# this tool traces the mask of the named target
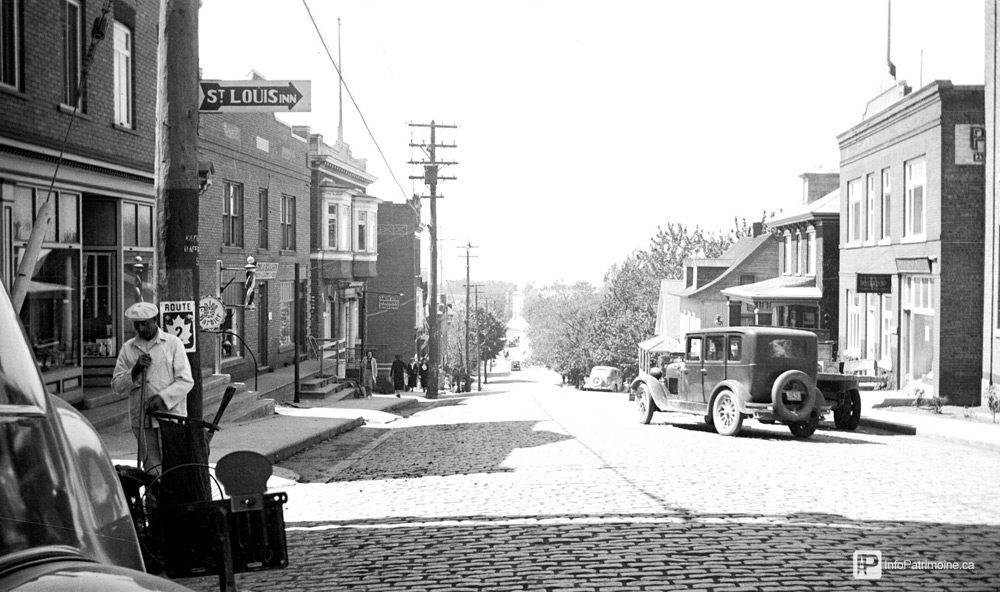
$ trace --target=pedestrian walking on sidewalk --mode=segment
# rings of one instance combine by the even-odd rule
[[[362,389],[366,398],[371,399],[377,375],[377,362],[371,351],[368,351],[362,363],[361,376]]]
[[[396,397],[400,396],[400,391],[404,390],[407,372],[406,363],[402,361],[400,354],[396,354],[391,366],[390,373]]]
[[[423,390],[423,392],[427,392],[428,382],[429,366],[426,358],[421,358],[420,363],[418,369],[418,374],[420,382],[421,387]]]
[[[124,343],[118,355],[111,383],[114,392],[128,396],[130,424],[139,444],[138,461],[141,468],[154,475],[161,474],[162,456],[158,425],[150,414],[159,411],[187,417],[187,396],[194,384],[192,373],[183,342],[175,335],[159,330],[157,323],[158,309],[153,303],[139,302],[129,307],[124,314],[132,322],[136,335]]]
[[[407,364],[407,391],[416,391],[417,386],[418,368],[418,361],[415,355]]]

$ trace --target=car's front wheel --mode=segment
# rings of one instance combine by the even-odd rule
[[[788,424],[790,430],[793,435],[798,438],[808,438],[814,433],[818,426],[819,422],[819,418],[813,418],[807,421],[797,422],[792,422]]]
[[[637,388],[636,399],[637,409],[639,413],[639,417],[640,423],[647,425],[651,422],[655,408],[655,404],[652,400],[650,391],[648,386],[644,384],[639,384]]]
[[[730,391],[722,391],[717,396],[713,405],[713,424],[719,434],[726,436],[738,435],[742,428],[743,417],[739,410],[735,397]]]

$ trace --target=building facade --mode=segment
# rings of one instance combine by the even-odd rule
[[[199,167],[213,171],[200,200],[199,219],[200,296],[216,296],[222,300],[232,321],[226,326],[232,335],[201,333],[202,365],[214,365],[214,372],[228,374],[236,381],[254,377],[254,373],[292,364],[296,347],[303,354],[307,352],[310,263],[311,202],[308,137],[297,135],[291,126],[280,121],[271,113],[212,113],[199,116]],[[253,299],[247,303],[246,274],[249,256],[255,268]]]
[[[983,346],[982,378],[983,388],[988,388],[1000,380],[1000,225],[1000,204],[998,200],[998,162],[996,148],[986,150],[985,177],[985,195],[984,246],[985,250],[984,273]],[[997,110],[1000,93],[996,71],[1000,49],[1000,42],[997,0],[986,0],[985,70],[987,74],[985,80],[985,116],[986,138],[991,147],[995,147],[998,130]]]
[[[108,386],[119,346],[132,335],[132,327],[125,325],[123,311],[140,298],[151,302],[155,285],[154,233],[156,214],[154,175],[156,80],[159,7],[154,3],[125,0],[114,1],[105,38],[96,46],[86,85],[77,101],[75,93],[90,42],[91,25],[100,15],[101,3],[71,0],[40,2],[0,0],[3,15],[0,41],[0,279],[10,291],[37,212],[48,198],[55,212],[45,234],[42,250],[29,283],[21,317],[49,391],[75,404],[86,405],[84,386]]]
[[[422,225],[420,221],[421,214],[419,197],[405,203],[381,203],[378,207],[378,247],[377,276],[368,281],[365,306],[366,316],[365,348],[373,350],[377,360],[390,362],[397,353],[406,361],[426,354],[427,328],[425,324],[426,305],[423,288],[425,284],[419,274]]]
[[[381,200],[366,193],[367,187],[377,179],[366,171],[366,159],[353,157],[348,144],[339,139],[333,146],[324,143],[322,134],[309,134],[309,127],[296,128],[297,133],[309,138],[309,165],[311,173],[311,206],[312,224],[310,266],[312,313],[312,335],[322,344],[335,344],[338,349],[338,359],[345,362],[336,366],[341,377],[358,370],[362,353],[363,297],[368,280],[376,276],[378,252],[378,206]]]
[[[803,202],[797,206],[779,214],[767,222],[769,230],[780,242],[774,266],[777,277],[725,289],[721,292],[730,299],[729,325],[744,324],[758,324],[805,329],[816,333],[822,343],[836,337],[838,324],[839,250],[840,205],[837,173],[804,173],[803,177]],[[828,344],[823,355],[832,356],[832,344]]]
[[[983,326],[984,165],[986,152],[984,133],[984,91],[982,86],[954,86],[948,81],[935,81],[912,93],[902,82],[882,96],[891,98],[869,106],[865,120],[838,136],[841,158],[840,344],[842,357],[888,361],[899,388],[922,391],[924,396],[944,396],[953,404],[978,405],[982,364]]]

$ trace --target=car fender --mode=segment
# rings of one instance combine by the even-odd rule
[[[652,398],[658,409],[666,409],[668,398],[666,388],[660,380],[642,371],[640,371],[638,376],[634,379],[630,385],[630,400],[634,400],[638,386],[643,383],[650,392]]]
[[[716,396],[721,390],[727,390],[733,393],[738,408],[741,413],[749,413],[745,405],[751,401],[751,394],[741,382],[734,380],[723,380],[717,384],[713,391],[709,400],[709,414],[711,414]]]

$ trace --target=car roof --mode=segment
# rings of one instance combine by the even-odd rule
[[[733,326],[729,327],[717,327],[713,328],[692,330],[687,333],[688,336],[704,335],[709,334],[736,334],[749,335],[772,336],[799,337],[811,337],[815,338],[816,334],[810,331],[784,327],[762,326]]]

